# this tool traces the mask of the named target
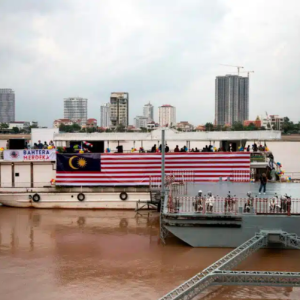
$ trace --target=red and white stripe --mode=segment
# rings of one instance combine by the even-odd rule
[[[141,153],[137,154],[131,153],[124,153],[120,154],[116,153],[108,154],[101,154],[101,172],[85,172],[81,171],[65,172],[57,172],[56,177],[56,185],[84,186],[120,186],[149,185],[149,176],[160,176],[161,172],[161,153]],[[193,177],[195,182],[212,181],[219,181],[221,177],[223,180],[229,177],[234,180],[234,174],[243,174],[243,181],[250,181],[250,153],[237,152],[235,153],[218,153],[167,153],[165,161],[165,170],[166,174],[174,172],[193,172]]]

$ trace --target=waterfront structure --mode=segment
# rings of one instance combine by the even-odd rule
[[[154,107],[149,101],[149,103],[144,105],[143,109],[143,113],[144,117],[147,117],[148,121],[149,124],[150,122],[154,121]]]
[[[148,117],[144,116],[137,116],[135,119],[135,127],[138,128],[147,128],[148,121]]]
[[[215,80],[215,125],[223,125],[228,124],[232,125],[236,122],[242,122],[249,119],[249,78],[236,75],[228,75],[224,76],[217,76]]]
[[[75,122],[69,119],[58,119],[53,122],[53,127],[55,128],[59,128],[61,124],[62,125],[71,126],[74,124],[78,124],[79,125],[81,124],[81,120],[77,120],[77,122]]]
[[[256,119],[257,120],[251,121],[253,120],[245,120],[243,123],[244,126],[249,126],[251,124],[255,125],[256,128],[261,128],[262,126],[262,122],[258,116]]]
[[[125,92],[113,92],[111,93],[110,102],[110,118],[111,124],[113,127],[117,127],[118,125],[122,125],[126,127],[129,125],[129,94]]]
[[[199,125],[194,129],[197,131],[206,131],[206,129],[205,125]]]
[[[0,89],[0,123],[7,123],[14,122],[15,120],[15,94],[13,90],[11,89]]]
[[[97,128],[97,120],[93,118],[91,118],[87,120],[86,127],[89,128]]]
[[[177,123],[176,127],[182,131],[192,131],[194,128],[194,126],[188,122],[186,121],[182,121],[178,123]]]
[[[159,125],[163,127],[171,127],[176,125],[176,108],[173,106],[166,104],[168,105],[163,105],[159,107]]]
[[[109,128],[111,126],[110,115],[110,103],[106,103],[105,105],[101,105],[100,108],[100,127],[105,128]]]
[[[284,122],[284,118],[283,118],[278,115],[268,115],[267,117],[262,119],[262,126],[266,128],[267,129],[280,130],[280,131],[282,130],[282,126]]]
[[[16,128],[21,129],[29,128],[30,126],[30,122],[20,121],[14,121],[16,122],[11,122],[7,125],[9,125],[8,129]]]
[[[85,98],[77,97],[72,97],[70,98],[65,98],[64,101],[64,119],[69,119],[74,122],[78,122],[78,120],[80,120],[80,124],[81,126],[86,124],[87,118],[87,101],[89,101]]]

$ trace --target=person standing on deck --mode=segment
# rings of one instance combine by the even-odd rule
[[[260,182],[261,182],[259,190],[259,194],[261,194],[262,189],[264,194],[266,193],[266,190],[267,178],[265,173],[263,173],[260,177]]]

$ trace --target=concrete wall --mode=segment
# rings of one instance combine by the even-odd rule
[[[57,128],[33,128],[31,131],[31,144],[38,143],[39,139],[43,144],[46,141],[48,143],[52,140],[54,140],[54,134],[58,134],[59,133],[59,129]]]

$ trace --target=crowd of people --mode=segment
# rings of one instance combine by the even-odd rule
[[[49,144],[45,141],[43,144],[39,139],[38,143],[34,143],[33,148],[28,142],[27,145],[27,149],[44,149],[55,148],[54,142],[51,140],[49,143]]]
[[[264,146],[260,145],[258,146],[255,142],[250,149],[250,145],[244,147],[240,147],[237,151],[233,148],[232,144],[229,144],[228,149],[225,149],[221,147],[219,148],[214,147],[216,146],[211,145],[207,145],[200,150],[196,147],[194,148],[188,149],[186,145],[180,148],[177,144],[173,151],[174,152],[231,152],[242,151],[251,152],[251,148],[253,152],[258,152],[258,151],[262,152],[269,151],[268,147],[265,144]],[[161,143],[158,148],[156,144],[155,143],[152,147],[150,152],[153,153],[157,152],[161,152],[162,147]],[[168,145],[166,145],[165,150],[166,153],[170,152],[170,149]]]

